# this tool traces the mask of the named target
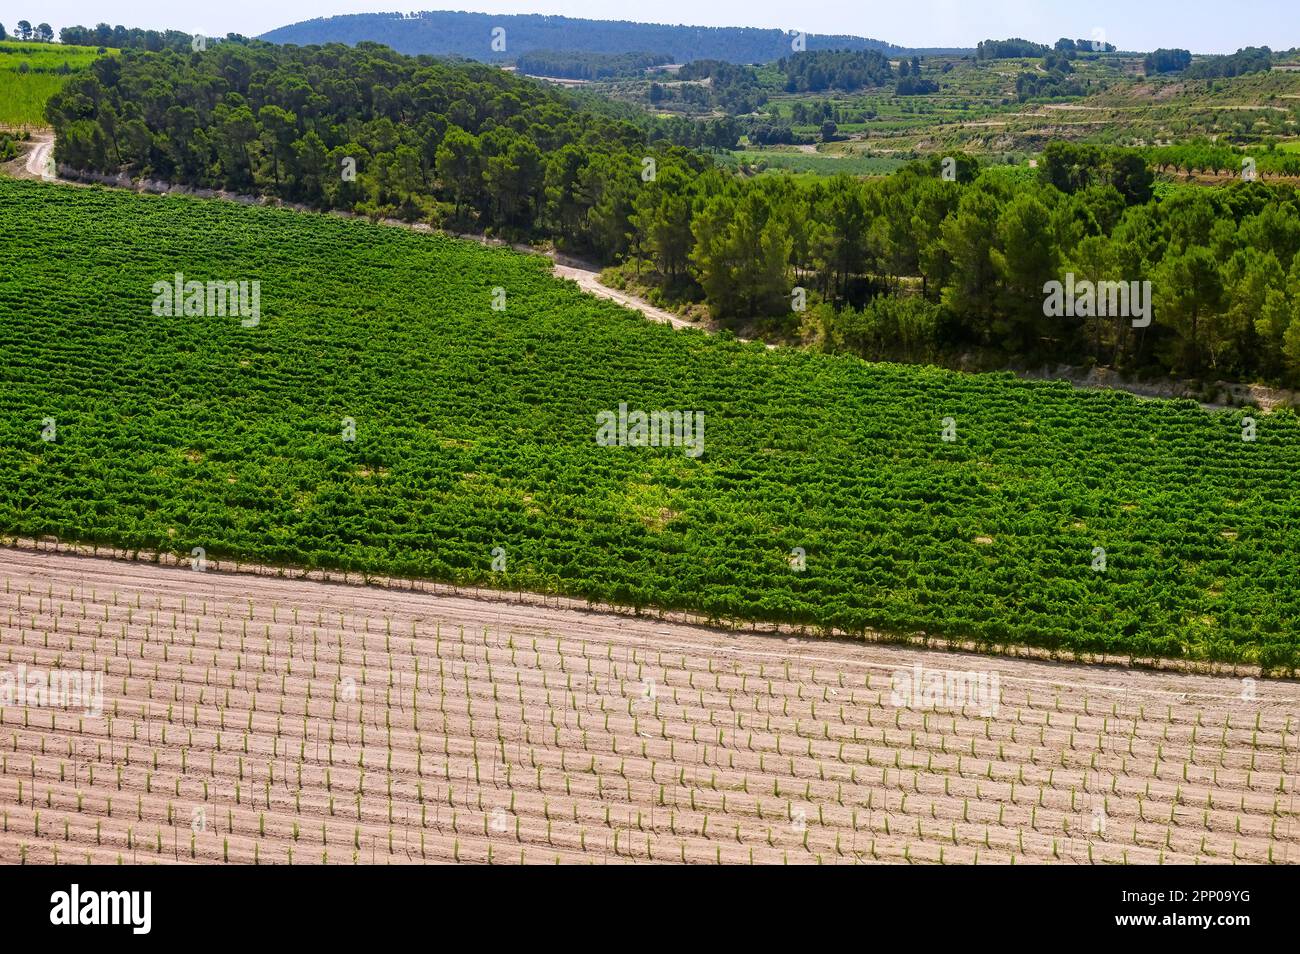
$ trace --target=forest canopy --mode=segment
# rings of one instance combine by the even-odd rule
[[[261,38],[278,44],[311,44],[379,42],[405,54],[457,55],[485,61],[505,60],[536,50],[564,50],[614,54],[650,50],[669,55],[674,63],[699,59],[716,59],[737,64],[769,63],[792,51],[792,34],[784,30],[746,27],[711,27],[587,19],[532,14],[506,15],[432,10],[408,16],[388,13],[342,15],[299,22],[270,31]],[[893,53],[903,52],[900,48],[876,39],[843,35],[805,34],[804,41],[809,49],[873,49]],[[503,30],[504,48],[496,50],[490,42],[495,29]]]
[[[560,78],[597,80],[614,77],[640,75],[649,68],[668,63],[671,58],[666,54],[636,52],[617,54],[610,54],[564,51],[536,51],[518,56],[515,66],[520,72],[531,75]]]

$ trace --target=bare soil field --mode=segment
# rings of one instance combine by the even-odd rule
[[[1294,798],[1300,742],[1300,685],[1290,682],[1151,672],[712,630],[680,623],[488,599],[152,565],[6,548],[0,550],[0,849],[4,863],[627,863],[1287,863],[1300,860]],[[34,698],[35,687],[71,674],[100,683],[103,698]]]

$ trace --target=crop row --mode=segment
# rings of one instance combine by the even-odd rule
[[[0,708],[0,857],[16,861],[210,861],[249,862],[650,860],[702,862],[1287,862],[1295,851],[1293,801],[1300,737],[1292,686],[1265,682],[1238,696],[1240,681],[1176,676],[1172,685],[1070,684],[1048,665],[998,661],[1004,678],[996,712],[900,704],[890,690],[909,665],[972,667],[979,659],[835,644],[819,649],[669,626],[659,646],[645,642],[646,632],[613,634],[614,618],[547,610],[538,618],[491,623],[491,605],[466,612],[473,602],[311,585],[276,600],[287,584],[151,568],[111,586],[75,580],[100,561],[30,556],[41,565],[0,564],[0,671],[101,673],[103,698],[98,712],[46,705]]]

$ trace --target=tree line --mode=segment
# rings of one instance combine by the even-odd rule
[[[1003,40],[995,40],[991,39],[982,41],[977,45],[976,56],[978,60],[985,60],[1040,57],[1048,52],[1048,47],[1044,44],[1037,43],[1020,38],[1011,38]]]
[[[1194,139],[1177,145],[1150,147],[1141,150],[1152,165],[1161,172],[1206,173],[1240,175],[1253,164],[1255,175],[1276,175],[1300,178],[1300,154],[1279,150],[1273,142],[1264,148],[1239,149],[1229,145],[1204,139]]]
[[[901,95],[921,95],[938,91],[938,83],[924,78],[920,56],[902,57],[896,74],[889,57],[877,51],[826,50],[797,52],[776,62],[780,88],[789,93],[851,92],[885,86],[897,80],[896,91]],[[680,80],[709,79],[709,87],[685,87],[676,92],[662,90],[656,95],[652,92],[652,102],[660,102],[675,96],[689,102],[693,93],[700,104],[724,109],[733,114],[749,113],[766,104],[768,99],[767,90],[755,69],[715,60],[695,60],[683,66],[676,76]]]
[[[1117,50],[1114,45],[1099,39],[1095,40],[1060,38],[1053,47],[1016,37],[1002,40],[989,39],[979,43],[976,50],[976,59],[983,60],[1029,58],[1041,57],[1053,52],[1071,55],[1077,52],[1093,52],[1112,53]]]
[[[1144,73],[1149,76],[1162,73],[1177,72],[1185,70],[1192,63],[1192,56],[1190,51],[1182,49],[1170,49],[1160,48],[1146,55],[1144,62]]]
[[[784,88],[786,92],[822,92],[831,89],[850,92],[865,88],[886,85],[894,79],[894,71],[888,57],[876,50],[836,50],[832,51],[806,51],[793,54],[778,61],[777,67],[785,76]],[[919,57],[915,62],[919,68]]]
[[[201,53],[131,51],[99,61],[50,100],[46,114],[57,132],[57,160],[73,167],[147,174],[201,186],[256,192],[314,205],[554,242],[561,248],[630,269],[680,298],[704,302],[720,322],[755,322],[776,334],[874,357],[938,360],[976,350],[1020,361],[1096,362],[1130,370],[1300,381],[1300,208],[1295,188],[1256,182],[1154,195],[1152,171],[1139,152],[1053,142],[1036,171],[986,168],[961,155],[914,164],[887,179],[743,177],[714,165],[708,156],[674,144],[647,118],[641,125],[581,107],[562,92],[485,65],[403,57],[381,46],[294,48],[222,44]],[[1044,310],[1045,287],[1070,273],[1087,282],[1152,282],[1155,321],[1146,327],[1115,317],[1052,318]]]
[[[1269,71],[1272,67],[1272,51],[1267,47],[1248,47],[1228,55],[1206,57],[1190,64],[1184,73],[1188,78],[1203,79],[1228,78],[1252,73]]]
[[[708,108],[718,108],[733,116],[753,112],[767,103],[768,97],[761,85],[754,69],[746,66],[738,66],[725,61],[712,59],[697,59],[685,64],[677,73],[676,79],[683,81],[709,80],[707,84],[682,85],[665,91],[661,99],[671,99],[674,93],[684,102]]]
[[[33,27],[29,21],[21,20],[16,23],[13,39],[20,41],[53,43],[54,37],[54,31],[48,23],[41,23]],[[8,35],[3,24],[0,24],[0,41],[7,39]]]
[[[1099,38],[1094,40],[1061,38],[1055,43],[1054,50],[1061,52],[1083,52],[1114,53],[1117,49],[1114,45]]]

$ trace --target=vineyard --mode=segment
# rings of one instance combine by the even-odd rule
[[[101,56],[94,47],[65,47],[42,43],[0,42],[0,126],[45,126],[44,107],[47,100],[62,88],[71,74],[84,72],[94,60]]]
[[[46,552],[0,549],[0,645],[5,675],[75,672],[100,679],[98,698],[0,709],[0,863],[144,864],[566,863],[817,864],[1288,864],[1299,858],[1294,798],[1300,730],[1296,684],[1147,673],[809,640],[730,634],[678,624],[433,594],[141,565]],[[902,680],[936,666],[993,680],[988,705],[915,705]]]
[[[1147,402],[1128,395],[782,350],[657,325],[552,278],[545,258],[351,220],[195,199],[0,181],[0,532],[276,564],[324,567],[558,594],[634,608],[684,609],[714,619],[760,618],[818,631],[926,633],[989,645],[1296,666],[1299,627],[1300,429],[1291,413],[1209,412],[1190,402]],[[604,447],[595,441],[597,415],[621,406],[704,414],[703,456],[674,447]],[[238,317],[158,317],[153,286],[178,274],[199,281],[260,281],[261,322],[247,328]]]

